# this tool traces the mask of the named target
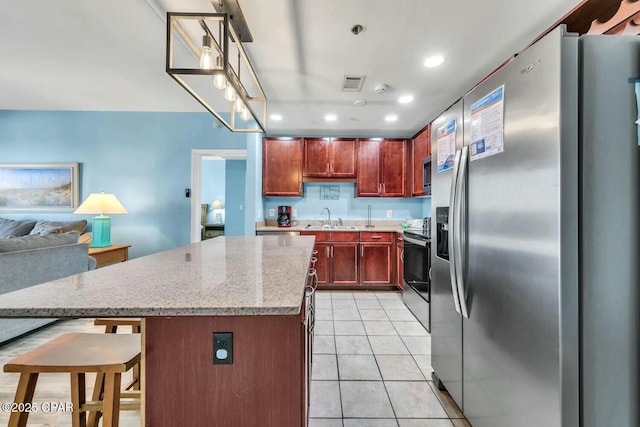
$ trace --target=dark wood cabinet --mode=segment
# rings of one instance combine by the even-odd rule
[[[362,232],[360,236],[360,283],[363,285],[393,285],[395,277],[394,240],[394,233],[390,232],[377,233],[375,232]]]
[[[302,138],[273,138],[268,137],[263,138],[262,183],[262,196],[298,197],[302,197],[302,165],[303,155]]]
[[[396,233],[396,270],[397,286],[402,290],[404,286],[404,261],[403,246],[404,248],[403,233]]]
[[[329,283],[330,278],[329,274],[330,252],[330,243],[326,242],[318,242],[317,239],[314,247],[318,252],[315,256],[317,260],[315,268],[318,276],[318,285],[325,285]]]
[[[304,138],[304,158],[303,177],[329,178],[355,178],[356,174],[356,139],[350,138]]]
[[[419,196],[430,195],[423,189],[423,160],[427,157],[431,155],[431,123],[425,129],[412,140],[412,166],[413,164],[412,193],[413,196]]]
[[[407,144],[405,139],[358,139],[357,192],[357,197],[405,197],[407,193]]]
[[[316,237],[315,248],[318,252],[316,255],[317,259],[316,266],[319,281],[319,285],[342,286],[354,286],[358,284],[358,266],[359,232],[331,232],[327,231],[313,232],[302,231],[300,235],[312,235]]]

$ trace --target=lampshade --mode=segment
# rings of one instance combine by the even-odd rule
[[[232,132],[243,132],[266,133],[266,97],[242,43],[253,41],[242,12],[238,9],[235,13],[187,13],[167,12],[166,62],[165,66],[166,72],[198,102]],[[237,1],[222,0],[213,2],[214,8],[221,3],[220,9],[231,10],[227,7],[237,7]]]
[[[215,200],[212,204],[212,209],[222,209],[224,206],[223,202],[220,200]]]
[[[128,214],[126,210],[113,194],[97,193],[92,193],[85,200],[74,212],[74,214],[99,214],[92,221],[92,238],[90,247],[98,248],[102,248],[111,246],[110,236],[111,220],[106,214]]]
[[[74,212],[74,214],[97,214],[101,215],[110,214],[127,214],[127,211],[113,194],[97,193],[91,193]]]

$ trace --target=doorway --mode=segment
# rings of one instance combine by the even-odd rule
[[[247,149],[196,149],[192,151],[191,172],[191,204],[190,239],[192,243],[201,241],[202,225],[211,221],[215,222],[219,221],[225,224],[225,234],[232,235],[244,235],[244,221],[246,210],[244,210]],[[204,176],[205,169],[211,169],[209,164],[203,167],[204,161],[215,160],[211,165],[224,165],[224,190],[217,188],[212,192],[204,189],[209,184],[205,181],[213,176],[220,176],[221,172],[208,170]],[[207,203],[207,210],[203,212],[202,205]]]

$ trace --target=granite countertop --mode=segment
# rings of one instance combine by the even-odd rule
[[[268,232],[271,231],[275,232],[290,231],[301,232],[299,231],[326,232],[330,231],[339,232],[345,231],[360,232],[397,232],[402,233],[403,229],[401,225],[402,221],[372,221],[373,228],[366,228],[366,221],[344,220],[342,228],[321,228],[321,221],[315,220],[294,220],[294,225],[291,227],[278,227],[276,220],[267,220],[263,223],[256,224],[256,231]],[[356,227],[354,228],[346,228],[348,227]],[[310,225],[313,227],[306,227]]]
[[[249,315],[289,315],[299,313],[304,295],[304,287],[314,243],[313,236],[258,236],[254,237],[220,237],[139,258],[20,290],[0,295],[0,317],[119,317]]]

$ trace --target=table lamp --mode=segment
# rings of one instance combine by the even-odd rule
[[[215,223],[217,224],[221,224],[222,222],[222,216],[220,212],[214,212],[217,210],[223,209],[224,206],[221,200],[215,200],[212,204],[212,210],[215,214]]]
[[[102,248],[111,246],[110,238],[111,218],[105,214],[128,214],[126,210],[113,194],[107,194],[103,193],[91,193],[74,212],[74,214],[99,214],[92,221],[92,238],[90,247],[98,248]]]

